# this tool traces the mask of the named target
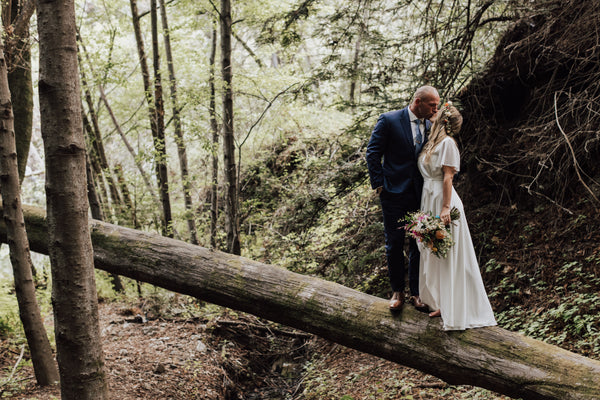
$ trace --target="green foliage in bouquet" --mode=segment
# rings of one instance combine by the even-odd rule
[[[450,230],[450,226],[443,223],[438,215],[434,216],[432,212],[417,211],[410,213],[405,217],[406,225],[400,229],[405,229],[408,235],[414,238],[419,242],[426,246],[433,254],[439,258],[446,258],[448,252],[454,243]],[[460,211],[454,206],[450,213],[451,221],[457,220],[460,216]]]

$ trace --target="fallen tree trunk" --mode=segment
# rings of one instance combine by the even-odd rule
[[[560,348],[496,327],[481,328],[464,331],[446,332],[441,329],[440,319],[432,319],[408,306],[397,314],[390,314],[386,300],[365,294],[331,282],[290,272],[284,269],[233,255],[211,250],[154,234],[121,227],[94,220],[90,220],[96,267],[220,305],[239,310],[312,333],[332,341],[436,376],[449,383],[475,385],[517,398],[532,399],[600,399],[600,362],[572,353]],[[24,207],[31,250],[47,254],[47,238],[44,210]],[[5,240],[6,228],[0,225],[0,239]]]

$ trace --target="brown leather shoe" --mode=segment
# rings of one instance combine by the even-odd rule
[[[389,306],[390,310],[397,310],[401,309],[404,303],[404,297],[401,292],[394,292],[391,299],[390,300]]]
[[[422,301],[419,296],[411,296],[410,300],[416,309],[424,309],[429,307],[424,303]]]

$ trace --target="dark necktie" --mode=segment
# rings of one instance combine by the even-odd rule
[[[421,123],[421,121],[420,119],[416,119],[415,121],[417,125],[417,132],[415,142],[417,143],[414,145],[418,146],[422,144],[423,139],[420,127]]]

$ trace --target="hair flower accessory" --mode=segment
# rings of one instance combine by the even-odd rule
[[[450,118],[452,114],[450,110],[451,105],[452,107],[452,103],[451,101],[447,101],[443,106],[441,110],[441,114],[442,121],[444,124],[445,131],[448,136],[452,136],[452,131],[450,122]]]

